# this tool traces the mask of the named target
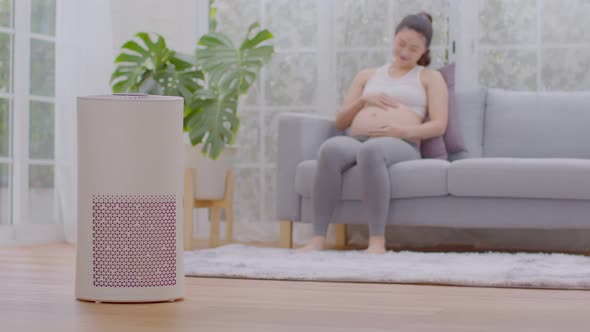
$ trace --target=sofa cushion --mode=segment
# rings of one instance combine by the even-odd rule
[[[447,170],[450,165],[449,161],[434,159],[424,159],[420,160],[412,160],[400,162],[389,167],[392,190],[392,198],[431,197],[448,195],[446,179],[447,177]],[[297,167],[295,182],[295,189],[297,193],[307,198],[311,197],[314,179],[317,166],[317,160],[309,160],[300,163]],[[361,200],[361,180],[358,167],[355,166],[344,172],[342,200]]]
[[[520,92],[495,89],[489,89],[485,114],[484,144],[483,155],[489,157],[560,158],[590,158],[590,149],[587,144],[590,140],[590,131],[587,126],[590,121],[590,92]]]
[[[476,158],[459,160],[452,162],[448,171],[448,190],[451,195],[457,196],[524,198],[569,199],[590,199],[590,160],[580,159],[552,158]]]
[[[483,132],[484,112],[487,93],[487,89],[472,89],[470,90],[457,91],[455,94],[456,100],[456,110],[458,114],[460,127],[466,150],[461,152],[449,155],[449,161],[466,158],[478,158],[482,156],[483,142]]]
[[[404,161],[394,164],[389,167],[391,183],[392,183],[392,198],[403,198],[444,196],[448,195],[447,182],[447,171],[450,166],[450,162],[438,159],[424,159],[422,160],[412,160]]]

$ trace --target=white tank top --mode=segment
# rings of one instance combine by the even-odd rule
[[[403,76],[399,78],[392,78],[388,73],[388,69],[391,64],[386,64],[378,69],[367,82],[363,90],[363,94],[374,93],[384,93],[392,97],[398,101],[406,105],[413,111],[424,118],[426,114],[427,98],[426,94],[420,80],[420,74],[424,66],[417,65]]]

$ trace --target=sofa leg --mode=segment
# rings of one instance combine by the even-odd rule
[[[336,224],[334,225],[335,237],[335,249],[339,250],[343,250],[346,249],[347,241],[346,228],[346,224]]]
[[[292,248],[293,246],[293,221],[289,220],[281,220],[280,223],[280,247],[283,248]]]

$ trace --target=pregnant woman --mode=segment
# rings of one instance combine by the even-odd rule
[[[391,192],[388,168],[394,163],[421,158],[420,149],[421,140],[443,135],[446,129],[448,114],[448,97],[447,86],[440,72],[424,68],[430,64],[429,47],[433,36],[432,20],[430,14],[422,13],[406,16],[395,29],[392,63],[380,67],[362,70],[354,78],[340,110],[336,116],[336,127],[340,130],[346,130],[349,135],[333,137],[327,140],[321,146],[312,197],[313,201],[313,238],[303,251],[324,250],[327,229],[334,209],[341,197],[342,174],[354,165],[360,168],[362,179],[361,192],[365,215],[369,228],[369,253],[385,253],[385,227],[387,222]],[[429,121],[423,122],[428,113]]]

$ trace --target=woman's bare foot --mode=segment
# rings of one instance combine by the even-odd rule
[[[367,253],[374,254],[383,254],[386,252],[385,243],[385,237],[383,236],[372,236],[370,237],[369,238],[369,245],[366,251]]]
[[[315,235],[307,245],[298,250],[302,252],[321,251],[325,249],[325,244],[326,238],[323,236],[319,236]]]

